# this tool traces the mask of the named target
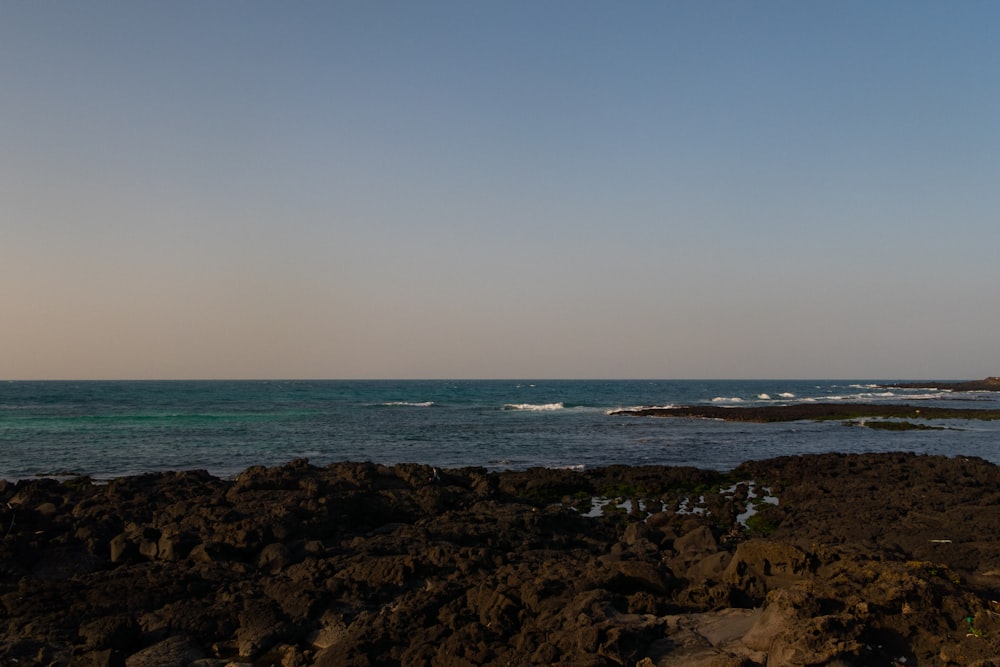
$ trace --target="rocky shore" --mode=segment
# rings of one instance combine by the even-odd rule
[[[995,392],[1000,391],[1000,377],[995,376],[991,376],[980,380],[953,382],[929,381],[897,383],[889,384],[884,387],[889,388],[918,389],[924,388],[929,389],[956,391],[991,391]]]
[[[197,472],[153,474],[94,484],[85,479],[0,482],[0,664],[113,666],[336,665],[618,665],[637,666],[1000,665],[1000,468],[982,460],[901,454],[847,455],[827,454],[746,463],[730,473],[663,467],[613,467],[580,472],[543,469],[492,474],[482,469],[438,470],[425,466],[346,463],[319,468],[300,460],[277,468],[251,468],[232,481]]]
[[[761,423],[803,420],[849,420],[873,418],[896,419],[940,419],[995,420],[1000,419],[1000,410],[927,406],[919,407],[903,403],[852,403],[839,401],[820,403],[795,403],[787,405],[737,406],[719,405],[693,405],[629,408],[612,411],[612,415],[655,417],[681,417],[718,419],[728,421]],[[989,391],[1000,392],[1000,377],[991,376],[980,380],[953,382],[927,381],[881,385],[886,389],[929,389],[959,392]]]
[[[903,404],[839,403],[801,403],[789,405],[739,406],[697,405],[689,406],[630,408],[613,411],[609,414],[631,416],[705,418],[741,422],[762,423],[804,420],[847,420],[869,418],[994,420],[1000,419],[1000,410],[961,408],[919,407]]]

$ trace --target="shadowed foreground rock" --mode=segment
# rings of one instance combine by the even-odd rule
[[[95,486],[85,480],[0,483],[0,601],[0,663],[145,667],[157,665],[323,665],[622,665],[635,666],[1000,665],[1000,469],[982,460],[891,454],[791,457],[745,464],[729,474],[690,469],[613,467],[581,472],[549,470],[497,473],[476,469],[437,471],[425,466],[346,463],[316,469],[302,460],[272,469],[251,468],[230,482],[197,472],[144,475]],[[592,511],[592,497],[611,499],[601,512]]]

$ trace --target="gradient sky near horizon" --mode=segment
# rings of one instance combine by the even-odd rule
[[[133,2],[4,2],[0,17],[0,379],[281,378],[978,378],[1000,370],[1000,3],[903,1],[505,2]]]

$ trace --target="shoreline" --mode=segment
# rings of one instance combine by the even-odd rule
[[[1000,467],[980,459],[891,453],[806,455],[747,462],[728,472],[665,466],[612,466],[579,471],[540,468],[495,473],[479,468],[444,470],[413,464],[339,463],[317,468],[302,460],[271,468],[251,467],[230,481],[199,471],[144,474],[95,485],[82,479],[0,482],[0,596],[6,612],[0,662],[106,665],[188,664],[205,667],[246,664],[343,665],[412,664],[701,665],[830,664],[834,662],[968,665],[1000,654],[1000,488]],[[594,517],[595,498],[612,500]]]

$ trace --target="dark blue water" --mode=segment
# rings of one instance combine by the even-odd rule
[[[349,459],[384,463],[417,462],[446,467],[524,468],[533,466],[586,467],[613,464],[689,465],[727,470],[746,460],[813,452],[913,451],[920,453],[977,456],[1000,463],[1000,423],[980,421],[949,422],[953,430],[890,432],[827,423],[740,424],[709,420],[639,418],[608,415],[615,408],[679,404],[766,405],[811,401],[892,402],[1000,409],[1000,394],[881,389],[869,381],[533,381],[288,381],[0,382],[0,478],[16,479],[40,475],[88,474],[101,479],[143,472],[199,468],[228,477],[254,464],[277,465],[302,456],[317,465]]]

